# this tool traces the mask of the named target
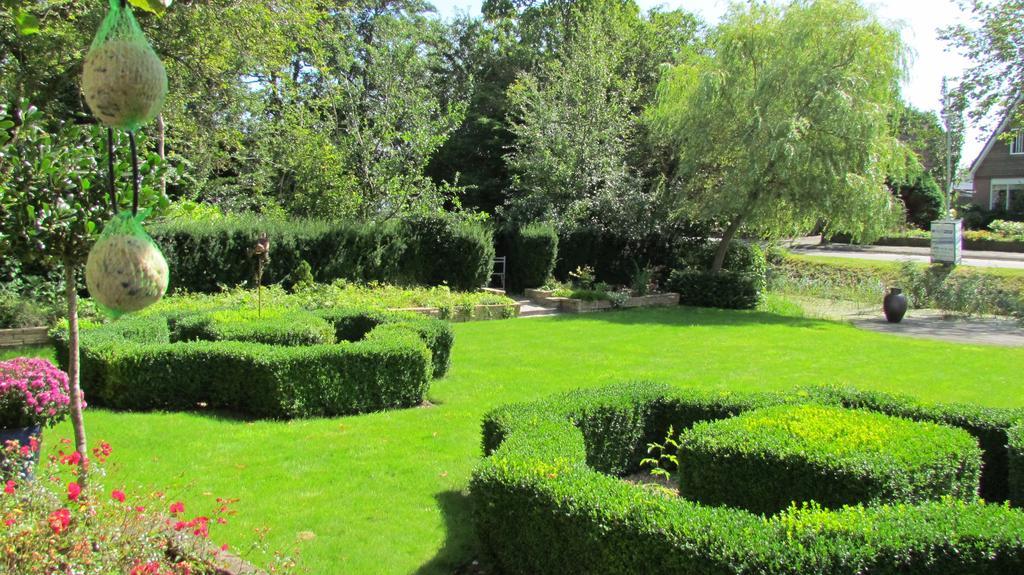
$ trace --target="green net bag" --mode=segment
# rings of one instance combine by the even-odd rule
[[[164,66],[148,42],[130,8],[120,0],[111,0],[109,12],[99,28],[84,62],[82,88],[87,104],[95,116],[108,126],[133,131],[152,120],[160,113],[167,91],[167,78]]]
[[[89,253],[86,265],[86,281],[90,294],[99,305],[101,310],[113,317],[140,310],[160,300],[166,291],[169,279],[168,265],[162,253],[150,236],[144,230],[141,223],[151,210],[141,210],[136,217],[129,211],[121,212],[106,224],[98,240]]]

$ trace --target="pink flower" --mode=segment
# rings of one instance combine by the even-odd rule
[[[70,523],[70,511],[64,507],[51,513],[48,517],[48,524],[55,534],[61,534],[67,529]]]
[[[80,485],[75,482],[70,482],[68,485],[68,499],[72,501],[77,501],[81,493],[82,489]]]
[[[8,480],[4,488],[4,493],[10,495],[15,494],[17,483],[13,480]]]
[[[184,513],[185,509],[184,504],[179,501],[171,504],[169,510],[171,514],[177,514]]]
[[[126,497],[125,493],[121,490],[116,489],[112,491],[111,496],[112,499],[122,503],[125,501]]]

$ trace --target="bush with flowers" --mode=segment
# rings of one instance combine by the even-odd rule
[[[67,374],[60,370],[47,360],[34,358],[17,358],[0,362],[0,428],[22,428],[38,426],[52,426],[66,418],[70,409],[69,383]]]
[[[236,500],[219,498],[210,515],[189,515],[183,502],[168,500],[162,493],[134,494],[122,487],[108,490],[102,486],[103,466],[112,451],[109,444],[101,442],[86,462],[90,478],[85,489],[77,480],[77,467],[83,460],[78,452],[61,450],[48,458],[46,469],[37,481],[5,480],[0,497],[0,573],[12,575],[31,575],[65,573],[85,574],[172,575],[223,575],[264,572],[243,562],[229,552],[227,546],[215,546],[209,540],[211,526],[225,524],[233,513],[231,506]],[[277,554],[265,571],[272,573],[293,573],[296,563],[288,556]],[[9,444],[5,449],[7,457],[23,457],[21,449]],[[71,442],[65,438],[61,443],[70,446]]]

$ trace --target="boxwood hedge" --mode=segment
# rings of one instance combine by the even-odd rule
[[[755,513],[773,514],[788,508],[792,502],[814,502],[831,509],[861,503],[915,503],[949,496],[966,500],[978,498],[981,453],[976,440],[964,430],[932,423],[917,422],[866,411],[810,404],[763,408],[722,420],[699,423],[680,435],[678,452],[680,495],[705,504],[739,507]]]
[[[695,390],[676,390],[664,385],[639,383],[577,392],[532,403],[502,407],[486,414],[483,425],[484,460],[474,472],[470,487],[476,528],[484,553],[505,573],[593,573],[762,574],[948,574],[1012,574],[1024,570],[1024,513],[1004,506],[952,499],[912,505],[855,506],[836,511],[809,505],[791,508],[768,519],[740,509],[706,506],[680,498],[669,498],[613,477],[636,469],[647,442],[662,439],[670,421],[678,428],[688,428],[698,421],[724,418],[764,406],[808,403],[811,393],[743,394]]]
[[[1012,504],[1018,507],[1024,507],[1024,421],[1021,424],[1011,429],[1008,434],[1009,464],[1009,499]]]
[[[128,317],[103,325],[84,324],[81,331],[81,385],[91,403],[122,409],[194,409],[200,405],[268,418],[329,416],[411,406],[421,403],[432,376],[444,375],[449,361],[452,333],[446,322],[420,316],[351,310],[326,310],[313,314],[294,312],[298,320],[285,320],[287,312],[280,316],[282,331],[272,337],[274,321],[233,321],[247,318],[236,312],[190,313]],[[62,367],[67,367],[67,330],[57,329],[54,334]],[[314,328],[315,339],[297,337],[295,327]],[[366,331],[353,327],[361,321]],[[274,341],[291,345],[270,345]]]

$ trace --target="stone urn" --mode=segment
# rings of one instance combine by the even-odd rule
[[[907,299],[900,288],[890,288],[889,293],[884,297],[883,304],[883,308],[884,314],[888,322],[893,323],[899,323],[903,318],[908,308],[908,304]]]

